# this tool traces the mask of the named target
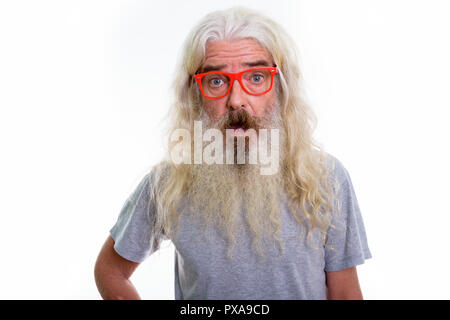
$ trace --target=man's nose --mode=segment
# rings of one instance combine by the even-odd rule
[[[240,84],[238,80],[234,80],[233,84],[228,97],[228,105],[230,109],[234,109],[234,110],[245,107],[246,92],[243,89]]]

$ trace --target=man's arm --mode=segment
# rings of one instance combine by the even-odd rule
[[[114,240],[109,235],[101,250],[96,262],[94,274],[97,287],[103,299],[114,300],[138,300],[140,297],[134,286],[129,279],[139,264],[123,258],[114,250]]]
[[[356,267],[357,266],[333,272],[326,272],[327,296],[327,300],[363,300],[363,298],[358,279]]]

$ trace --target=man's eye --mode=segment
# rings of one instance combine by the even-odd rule
[[[263,81],[263,76],[258,74],[252,76],[252,81],[257,83]]]
[[[223,82],[223,80],[218,78],[215,78],[210,80],[210,84],[213,86],[220,86]]]

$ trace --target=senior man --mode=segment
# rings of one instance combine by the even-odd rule
[[[140,299],[139,295],[129,278],[141,262],[158,249],[163,240],[171,240],[175,248],[175,299],[363,299],[355,267],[371,257],[364,225],[349,173],[338,159],[324,151],[312,136],[316,121],[312,111],[304,99],[295,45],[279,24],[255,11],[236,6],[228,10],[212,12],[199,22],[186,39],[174,82],[174,102],[169,112],[170,120],[167,159],[152,168],[126,201],[97,259],[95,277],[100,294],[105,299]],[[277,164],[247,161],[253,148],[264,149]],[[212,131],[199,139],[198,129]],[[275,169],[264,173],[261,169],[271,165]],[[259,152],[258,160],[264,159],[264,152]],[[252,139],[250,132],[256,134],[256,139]]]

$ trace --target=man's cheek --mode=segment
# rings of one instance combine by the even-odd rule
[[[216,121],[217,117],[217,110],[210,104],[204,104],[204,109],[206,113],[210,119]]]
[[[274,107],[274,104],[269,102],[267,102],[267,103],[264,107],[263,109],[262,107],[262,112],[258,115],[260,116],[264,116],[269,115],[272,111]]]
[[[208,113],[213,120],[214,118],[214,121],[218,121],[220,120],[226,115],[227,111],[223,106],[219,105],[213,105],[215,104],[209,106],[209,108]]]

